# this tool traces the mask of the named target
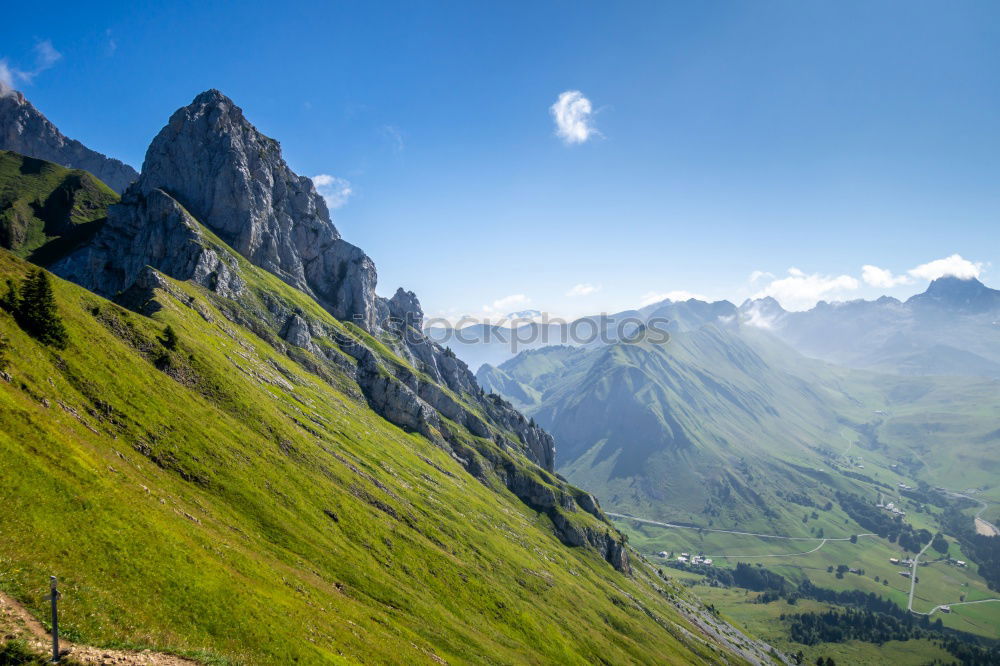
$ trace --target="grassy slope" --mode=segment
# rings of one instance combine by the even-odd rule
[[[688,663],[711,659],[712,650],[678,629],[687,623],[646,579],[621,577],[589,549],[568,549],[555,539],[548,522],[504,490],[486,488],[428,440],[396,429],[370,411],[344,377],[339,391],[267,343],[225,320],[204,293],[187,283],[171,285],[194,298],[189,306],[161,293],[156,321],[130,313],[68,283],[53,281],[72,342],[63,353],[39,346],[0,313],[0,332],[11,341],[11,382],[0,381],[0,586],[43,614],[46,576],[59,574],[64,592],[62,627],[72,638],[96,644],[149,646],[233,662],[430,662],[437,656],[452,662],[586,661]],[[168,322],[178,331],[181,345],[156,367],[153,361],[162,353],[155,338]],[[20,278],[29,265],[0,251],[0,277]],[[259,271],[254,277],[276,292],[286,288]]]
[[[0,246],[6,247],[22,257],[29,257],[33,262],[45,265],[60,257],[76,243],[93,233],[106,215],[107,206],[118,200],[118,195],[87,171],[67,169],[52,163],[27,157],[8,151],[0,151]]]

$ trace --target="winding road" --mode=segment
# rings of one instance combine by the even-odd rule
[[[911,582],[908,604],[908,610],[911,612],[915,612],[912,607],[915,592],[915,588],[918,575],[917,568],[919,563],[919,559],[930,546],[933,541],[929,541],[913,559],[910,578]]]

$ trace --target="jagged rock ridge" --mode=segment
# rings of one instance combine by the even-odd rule
[[[128,185],[138,178],[138,173],[131,167],[118,160],[89,149],[80,142],[66,137],[19,92],[0,85],[0,149],[13,151],[27,156],[45,160],[71,168],[88,171],[119,193],[124,192]]]

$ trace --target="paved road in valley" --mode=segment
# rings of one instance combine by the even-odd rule
[[[917,569],[919,563],[919,559],[930,546],[933,541],[929,541],[913,559],[910,576],[911,582],[908,604],[908,611],[915,612],[912,608],[916,582],[918,576]]]

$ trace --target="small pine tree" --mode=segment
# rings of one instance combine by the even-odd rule
[[[171,325],[167,325],[164,331],[163,337],[159,339],[161,343],[167,350],[175,350],[177,346],[177,336]]]
[[[37,269],[25,278],[15,312],[15,317],[22,329],[43,343],[59,348],[65,347],[67,340],[67,334],[58,312],[51,284],[45,270]]]

